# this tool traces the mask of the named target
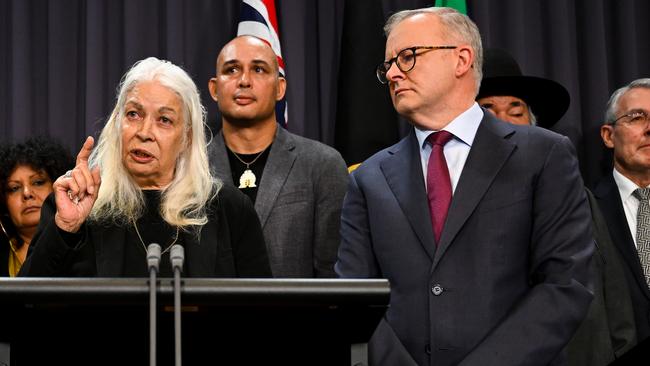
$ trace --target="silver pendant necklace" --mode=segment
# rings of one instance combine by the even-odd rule
[[[137,235],[141,243],[145,253],[147,253],[147,247],[145,244],[139,231],[135,220],[132,220],[132,223],[135,229]],[[177,241],[179,237],[179,227],[176,227],[176,234],[174,239],[161,253],[161,255],[165,253],[170,250],[170,249]]]
[[[250,168],[250,166],[258,160],[268,147],[257,154],[257,155],[253,160],[249,162],[245,162],[245,161],[241,159],[237,153],[231,150],[234,156],[242,163],[246,165],[246,168],[242,174],[239,179],[239,184],[240,184],[238,188],[242,189],[243,188],[252,188],[257,187],[255,183],[257,178]]]

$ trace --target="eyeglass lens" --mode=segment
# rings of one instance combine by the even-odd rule
[[[633,111],[635,112],[628,113],[623,115],[613,122],[621,121],[630,126],[635,126],[633,127],[642,126],[647,126],[650,120],[650,115],[644,111]]]
[[[383,83],[387,83],[388,82],[386,74],[392,65],[394,61],[401,72],[407,72],[413,69],[415,63],[415,59],[416,55],[415,52],[415,48],[408,48],[410,49],[405,49],[399,52],[398,56],[388,61],[383,62],[378,66],[376,71],[379,81]]]

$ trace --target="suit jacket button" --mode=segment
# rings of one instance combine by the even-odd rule
[[[438,284],[435,284],[432,288],[432,293],[436,296],[438,296],[442,294],[444,290],[442,286]]]

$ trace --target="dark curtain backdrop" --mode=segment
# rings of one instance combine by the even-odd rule
[[[111,110],[120,77],[135,61],[150,56],[168,59],[186,69],[200,88],[211,128],[218,129],[219,117],[207,90],[207,81],[214,73],[214,63],[218,51],[236,32],[240,0],[0,0],[0,140],[17,141],[36,134],[50,135],[62,141],[75,153],[88,133],[96,135]],[[525,74],[552,78],[566,86],[573,98],[569,111],[553,129],[570,137],[576,146],[585,180],[590,184],[611,166],[598,133],[607,99],[613,90],[636,78],[650,76],[650,2],[643,0],[467,0],[468,14],[479,25],[485,46],[508,49],[519,61]],[[375,79],[374,68],[383,58],[384,39],[381,27],[387,16],[397,10],[430,5],[434,1],[402,0],[277,0],[280,34],[288,79],[289,131],[322,141],[339,149],[349,163],[359,162],[374,152],[395,142],[409,129],[394,113],[385,89]]]

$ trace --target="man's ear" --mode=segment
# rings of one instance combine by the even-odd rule
[[[458,61],[456,69],[456,76],[459,77],[463,75],[472,69],[475,56],[473,49],[466,45],[462,46],[459,46],[458,51]]]
[[[211,78],[208,83],[208,87],[210,94],[212,98],[215,102],[218,102],[216,89],[217,87],[217,83],[216,78]]]
[[[276,97],[276,101],[279,101],[283,99],[285,95],[286,89],[286,80],[284,77],[280,76],[278,79],[278,84]]]
[[[600,131],[601,137],[605,146],[612,149],[614,148],[614,141],[613,137],[614,131],[614,126],[609,124],[605,124],[601,126]]]

